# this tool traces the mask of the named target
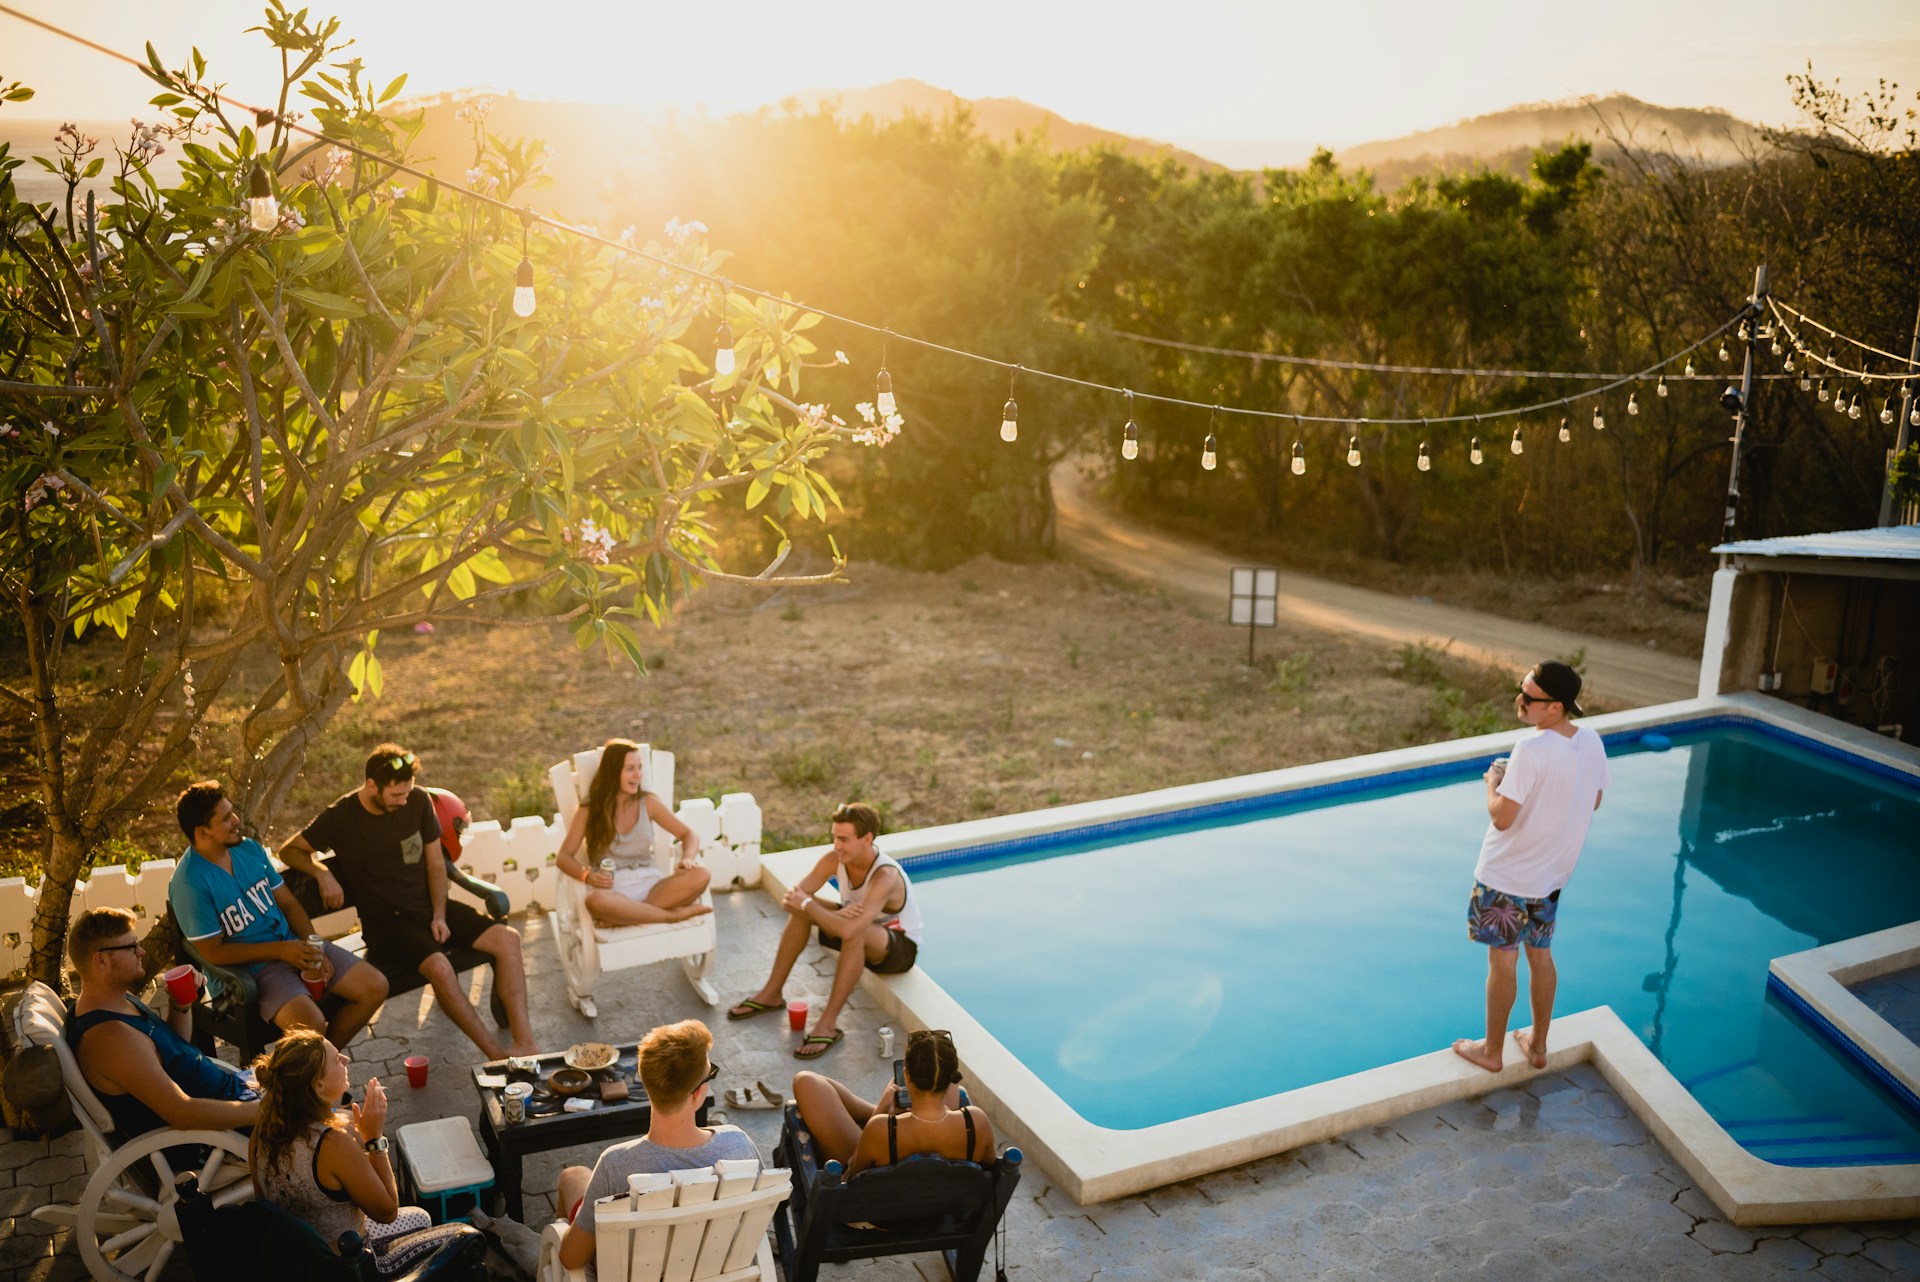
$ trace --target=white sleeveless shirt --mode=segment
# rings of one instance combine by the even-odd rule
[[[844,860],[838,863],[837,881],[843,904],[850,906],[863,903],[866,890],[871,886],[874,873],[883,866],[894,868],[903,885],[904,897],[901,909],[895,913],[882,912],[874,918],[874,923],[888,929],[900,930],[917,945],[921,942],[922,918],[916,901],[912,897],[910,880],[904,867],[893,857],[883,854],[876,848],[874,862],[861,886],[854,889]]]

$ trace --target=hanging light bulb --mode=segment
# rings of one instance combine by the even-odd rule
[[[1772,355],[1777,356],[1781,356],[1784,350],[1783,346],[1777,336],[1772,338],[1770,349]]]
[[[530,211],[522,211],[523,231],[522,257],[516,271],[515,286],[512,298],[512,308],[517,317],[526,318],[534,314],[536,307],[533,270],[530,258],[530,234],[532,215]]]
[[[1603,413],[1600,405],[1596,402],[1594,406],[1591,423],[1594,430],[1600,431],[1605,429],[1605,422]]]
[[[1884,425],[1889,425],[1893,423],[1895,418],[1895,412],[1893,406],[1893,397],[1889,394],[1879,416],[1880,422]]]
[[[1920,399],[1915,399],[1910,402],[1908,420],[1910,426],[1920,427]]]
[[[1515,427],[1510,443],[1510,452],[1517,456],[1524,454],[1523,428]]]
[[[892,388],[892,380],[889,372],[883,364],[876,377],[876,389],[875,408],[881,417],[892,415],[896,409],[896,402]]]
[[[512,309],[516,315],[522,318],[530,317],[536,310],[533,269],[529,258],[523,255],[516,272],[515,285],[512,300]]]
[[[1783,363],[1783,370],[1786,372],[1793,372],[1797,367],[1794,353],[1787,354]]]
[[[1640,413],[1635,393],[1630,391],[1629,400],[1626,407],[1626,411],[1629,416],[1636,416]]]
[[[1730,360],[1730,352],[1723,339],[1718,350],[1718,359],[1723,362]]]
[[[1291,473],[1296,476],[1303,476],[1306,471],[1306,462],[1302,443],[1298,439],[1293,443],[1290,467]]]
[[[1743,343],[1751,341],[1752,332],[1747,321],[1742,320],[1739,325],[1737,332],[1737,337],[1739,341]]]
[[[735,348],[735,337],[728,321],[722,320],[715,333],[715,350],[714,367],[716,375],[723,377],[732,375],[737,367]]]
[[[1217,468],[1217,438],[1211,431],[1204,441],[1201,463],[1203,470],[1211,471]]]
[[[1558,440],[1563,443],[1571,442],[1572,436],[1568,418],[1564,416],[1560,420],[1558,430]]]
[[[1003,416],[1000,428],[1000,435],[1003,442],[1012,443],[1018,439],[1017,405],[1013,395],[1015,382],[1021,367],[1016,366],[1010,378],[1009,395],[1003,409]]]
[[[249,225],[256,232],[270,232],[278,225],[280,214],[279,206],[268,175],[262,164],[254,163],[249,178]]]
[[[1123,432],[1123,440],[1121,450],[1122,458],[1130,461],[1137,459],[1139,450],[1138,441],[1138,429],[1136,423],[1130,419],[1125,425]]]
[[[1419,444],[1416,462],[1417,470],[1424,473],[1431,471],[1431,459],[1429,453],[1428,443],[1423,440]]]
[[[1823,377],[1819,380],[1817,394],[1819,401],[1823,403],[1827,402],[1832,394],[1829,388],[1827,379]]]
[[[1803,370],[1798,381],[1800,390],[1805,391],[1812,390],[1813,382],[1810,372]]]
[[[1684,377],[1691,378],[1695,376],[1695,366],[1689,357],[1684,369]]]
[[[1349,466],[1357,468],[1362,465],[1362,456],[1357,435],[1350,435],[1349,444],[1346,454],[1346,461]]]
[[[1856,391],[1849,402],[1848,417],[1853,420],[1857,420],[1862,416],[1861,397],[1860,393]]]
[[[1479,436],[1475,436],[1471,438],[1469,450],[1469,458],[1471,463],[1477,466],[1483,463],[1484,457]]]
[[[1843,388],[1835,392],[1832,403],[1836,413],[1844,415],[1847,411],[1849,392]]]
[[[1666,398],[1669,393],[1663,374],[1658,377],[1656,388],[1656,395],[1662,398]]]

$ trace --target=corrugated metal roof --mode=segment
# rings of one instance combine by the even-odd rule
[[[1790,536],[1726,543],[1712,549],[1714,553],[1770,557],[1799,557],[1852,560],[1920,560],[1920,524]]]

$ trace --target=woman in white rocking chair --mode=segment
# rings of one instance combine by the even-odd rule
[[[698,901],[710,882],[710,872],[698,863],[699,837],[678,819],[659,797],[645,790],[639,744],[617,737],[606,742],[585,802],[577,809],[556,858],[560,872],[591,887],[585,903],[594,920],[611,925],[638,925],[680,921],[712,911]],[[680,852],[673,871],[665,874],[653,864],[652,830],[656,823],[679,842]],[[587,863],[578,857],[584,846]]]

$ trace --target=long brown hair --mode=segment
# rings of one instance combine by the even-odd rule
[[[606,742],[585,803],[588,815],[585,837],[586,862],[591,863],[605,853],[616,836],[616,814],[620,796],[620,779],[628,757],[639,750],[640,744],[624,738],[612,738]],[[647,820],[645,799],[649,792],[643,787],[641,794],[641,820]]]
[[[295,1140],[312,1134],[316,1127],[333,1123],[332,1101],[321,1099],[317,1086],[328,1067],[329,1048],[323,1034],[311,1029],[297,1029],[284,1033],[271,1049],[255,1060],[254,1069],[261,1095],[258,1117],[252,1133],[253,1151],[260,1163],[256,1169],[265,1170],[279,1166]]]

